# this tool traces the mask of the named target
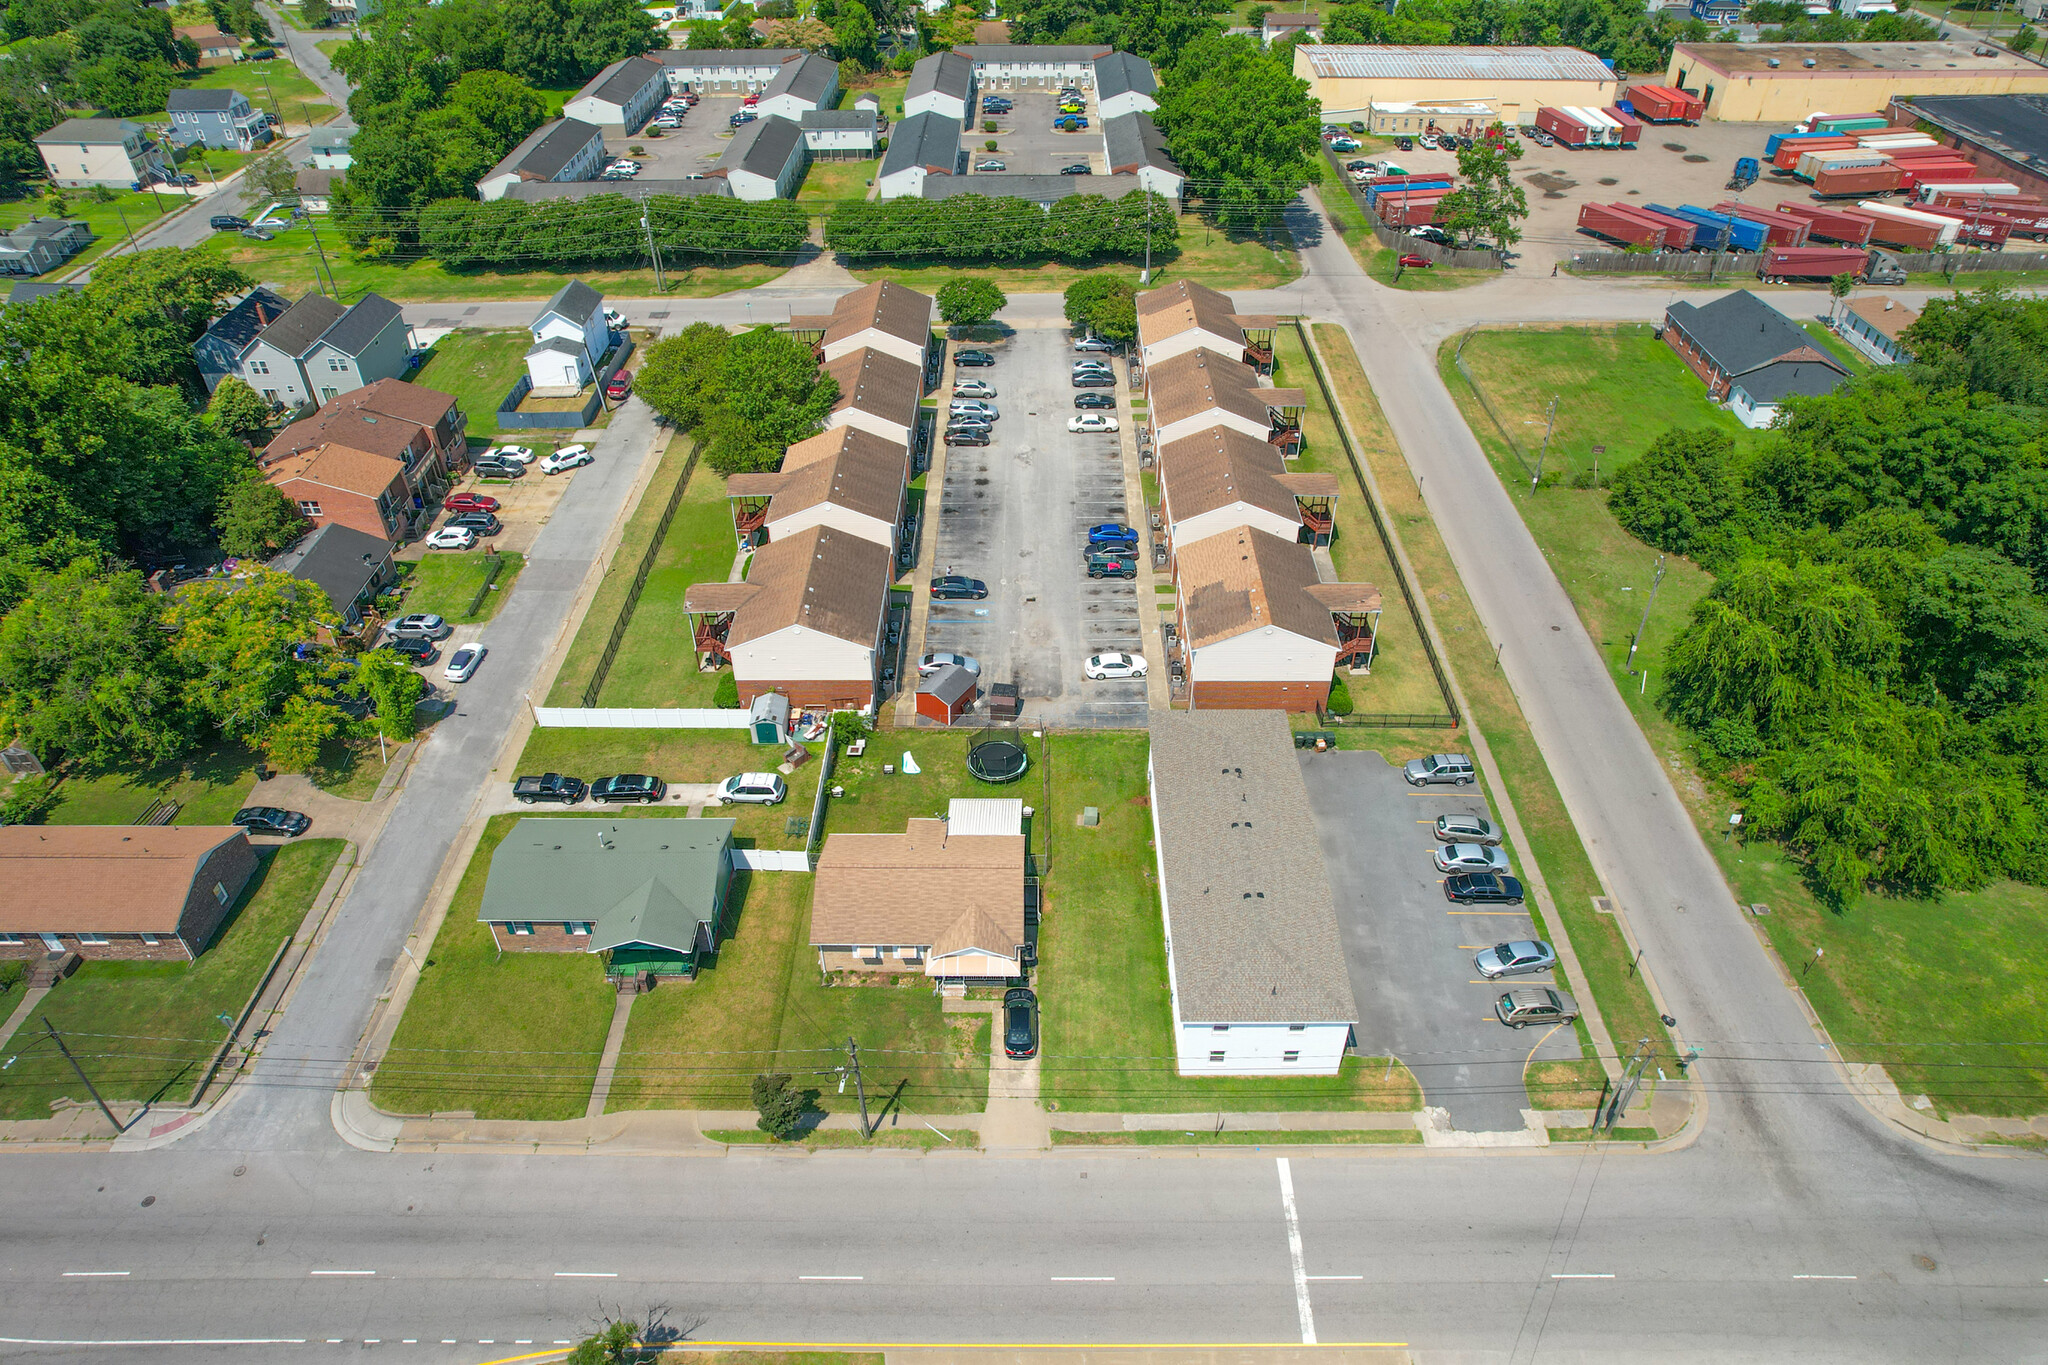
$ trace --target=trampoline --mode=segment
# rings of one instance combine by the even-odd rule
[[[967,753],[966,765],[971,774],[983,782],[994,784],[1005,784],[1020,779],[1028,767],[1028,752],[1020,743],[1007,739],[989,739],[976,744]]]

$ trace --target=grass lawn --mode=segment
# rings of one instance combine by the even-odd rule
[[[115,193],[111,199],[101,202],[88,191],[67,191],[64,217],[85,222],[95,237],[83,250],[39,278],[58,278],[127,242],[131,232],[139,233],[166,213],[176,211],[187,202],[183,195],[158,195],[147,191]],[[35,216],[51,216],[52,210],[41,197],[26,197],[0,204],[0,229],[12,229]]]
[[[879,99],[882,114],[892,125],[900,119],[908,82],[908,76],[876,77],[842,87],[839,108],[851,110],[858,95],[872,93]]]
[[[484,1118],[549,1120],[581,1117],[585,1110],[615,1003],[599,955],[579,953],[498,953],[489,930],[477,920],[492,853],[521,815],[491,817],[425,961],[425,968],[370,1088],[373,1101],[390,1112],[408,1113],[469,1109]]]
[[[1384,1062],[1348,1057],[1337,1077],[1182,1078],[1175,1073],[1163,931],[1150,844],[1151,828],[1146,779],[1147,736],[1130,732],[1055,736],[1050,745],[1050,799],[1035,800],[1048,847],[1038,986],[1042,1004],[1041,1091],[1045,1099],[1069,1111],[1323,1110],[1328,1109],[1407,1110],[1420,1103],[1419,1092],[1403,1067],[1386,1080]],[[1096,828],[1077,826],[1081,807],[1093,805],[1101,815]]]
[[[1236,240],[1209,226],[1199,214],[1185,211],[1179,217],[1179,246],[1153,255],[1152,289],[1185,278],[1229,290],[1275,288],[1299,277],[1299,259],[1284,231],[1277,233],[1272,248],[1257,240]],[[954,278],[988,279],[1009,292],[1062,292],[1083,275],[1107,273],[1137,283],[1141,262],[1108,262],[1080,267],[1058,264],[1036,266],[962,266],[949,263],[922,264],[904,260],[873,268],[854,268],[853,273],[865,283],[885,278],[927,293]]]
[[[397,302],[424,302],[545,299],[560,289],[564,276],[560,270],[504,271],[487,269],[452,271],[431,260],[357,260],[336,231],[323,227],[321,240],[344,302],[354,302],[371,291]],[[283,232],[270,244],[219,233],[192,249],[218,251],[263,282],[296,294],[314,289],[316,259],[311,233]],[[785,272],[788,264],[747,264],[725,267],[665,268],[669,295],[681,297],[705,297],[765,284]],[[609,296],[656,297],[652,268],[576,270],[576,277]]]
[[[282,942],[297,930],[343,847],[341,840],[315,840],[259,850],[261,864],[213,943],[196,961],[185,963],[88,962],[46,997],[37,1015],[48,1014],[107,1100],[183,1100],[227,1034],[217,1015],[237,1016]],[[45,1042],[0,1074],[0,1119],[48,1118],[50,1101],[67,1096],[86,1104],[91,1099],[53,1047]],[[11,1056],[29,1046],[36,1024],[31,1020],[0,1052]]]
[[[949,1147],[971,1149],[978,1145],[976,1131],[964,1129],[943,1130],[936,1132],[911,1118],[901,1129],[885,1127],[864,1142],[857,1131],[842,1129],[817,1129],[798,1140],[784,1143],[757,1129],[704,1130],[704,1136],[714,1141],[735,1145],[799,1148],[810,1151],[828,1148],[880,1147],[922,1150],[937,1150]],[[702,1358],[692,1352],[692,1360]]]
[[[432,552],[416,563],[408,565],[410,589],[404,600],[403,611],[438,614],[450,622],[473,623],[489,620],[503,603],[524,564],[523,556],[512,552],[490,556],[481,551],[467,552]],[[493,558],[503,562],[496,580],[477,611],[471,615],[468,608],[484,581],[489,560]]]
[[[671,783],[711,783],[745,771],[775,770],[782,750],[750,743],[742,730],[536,728],[522,753],[518,768],[521,773],[562,772],[590,781],[603,776],[624,773],[652,773]],[[743,805],[708,809],[705,814],[736,819],[735,840],[761,848],[799,850],[806,846],[807,836],[786,833],[789,818],[810,816],[822,763],[813,760],[784,777],[789,793],[784,803],[775,806]],[[664,813],[664,807],[621,807],[620,815]]]
[[[236,744],[218,744],[186,758],[148,769],[83,767],[61,770],[57,804],[48,817],[49,824],[131,824],[155,801],[161,798],[179,802],[178,824],[225,824],[246,801],[253,787],[256,752]]]
[[[1860,375],[1873,368],[1871,361],[1846,343],[1819,321],[1808,320],[1799,324],[1815,342],[1822,351],[1842,363],[1852,375]]]
[[[524,357],[533,344],[528,332],[460,329],[447,334],[431,347],[413,381],[454,395],[463,411],[469,415],[471,432],[479,434],[498,431],[496,416],[499,406],[519,378],[526,373]]]
[[[809,166],[797,197],[799,202],[834,203],[867,198],[869,181],[878,173],[880,161],[872,160],[815,161]]]
[[[330,96],[293,64],[289,57],[281,55],[271,60],[244,62],[204,70],[186,83],[190,88],[240,90],[257,109],[272,110],[288,123],[319,123],[336,112]]]
[[[367,801],[373,796],[384,775],[391,755],[399,746],[390,743],[381,749],[377,739],[331,739],[323,744],[318,762],[306,775],[322,790],[345,799]]]
[[[620,544],[581,624],[577,636],[553,684],[546,704],[553,706],[582,706],[584,692],[607,644],[642,556],[657,532],[659,520],[676,485],[689,472],[692,441],[677,434],[669,439],[655,472],[622,533]]]
[[[1423,652],[1420,635],[1341,442],[1297,333],[1285,324],[1277,330],[1275,384],[1303,388],[1310,398],[1303,455],[1291,466],[1300,472],[1334,472],[1341,487],[1331,552],[1342,582],[1371,582],[1381,589],[1383,604],[1372,672],[1368,676],[1341,672],[1358,713],[1448,713],[1449,709]],[[1352,432],[1361,442],[1392,441],[1342,329],[1325,325],[1316,332],[1331,386],[1346,405]]]

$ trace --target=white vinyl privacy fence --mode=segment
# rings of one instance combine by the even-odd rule
[[[723,729],[746,730],[749,725],[749,712],[743,709],[679,708],[597,708],[535,707],[536,724],[545,728],[641,728],[664,729]]]
[[[813,869],[807,851],[788,851],[751,848],[734,848],[733,853],[735,867],[753,871],[785,871],[808,872]]]

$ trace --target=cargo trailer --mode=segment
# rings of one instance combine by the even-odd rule
[[[2021,190],[2013,182],[1990,179],[1965,179],[1945,181],[1935,181],[1923,179],[1916,182],[1914,198],[1924,201],[1942,193],[1964,193],[1982,196],[2017,196]]]
[[[1699,231],[1698,225],[1680,217],[1659,211],[1646,205],[1635,210],[1642,215],[1666,226],[1666,247],[1675,251],[1688,251],[1694,249]]]
[[[1917,196],[1920,186],[1927,184],[1957,185],[1966,188],[1985,182],[1980,179],[1974,166],[1964,163],[1917,161],[1896,162],[1902,169],[1902,188]]]
[[[1931,214],[1917,208],[1907,208],[1876,201],[1862,201],[1857,204],[1857,211],[1869,213],[1884,219],[1940,229],[1944,233],[1940,240],[1944,244],[1952,244],[1955,239],[1954,220]]]
[[[1535,127],[1563,145],[1579,149],[1594,144],[1590,140],[1594,135],[1593,130],[1565,110],[1549,107],[1538,107],[1535,119]]]
[[[1379,216],[1382,223],[1391,227],[1413,227],[1436,221],[1440,213],[1443,196],[1438,193],[1427,197],[1389,199],[1380,206]]]
[[[1829,166],[1819,171],[1813,181],[1815,197],[1820,199],[1861,198],[1877,194],[1888,194],[1898,190],[1902,184],[1903,172],[1896,164],[1887,163],[1874,166],[1840,167]]]
[[[1711,216],[1697,213],[1686,208],[1654,204],[1644,206],[1649,211],[1692,224],[1695,228],[1692,248],[1704,251],[1719,251],[1727,248],[1729,229],[1727,224]]]
[[[1377,203],[1382,196],[1428,189],[1450,189],[1453,183],[1449,176],[1418,176],[1372,181],[1365,188],[1365,197],[1369,205]]]
[[[1772,166],[1781,171],[1790,172],[1797,166],[1801,158],[1816,151],[1834,149],[1854,149],[1853,139],[1830,136],[1812,138],[1789,139],[1780,145],[1771,156]]]
[[[1950,219],[1959,225],[1955,241],[1960,244],[1982,247],[2002,247],[2014,232],[2016,224],[2004,214],[1961,210],[1928,208],[1927,213]]]
[[[1845,274],[1861,277],[1866,273],[1871,253],[1863,249],[1844,248],[1771,248],[1762,253],[1757,274],[1766,281],[1830,279]]]
[[[1807,153],[1801,156],[1793,168],[1793,174],[1798,178],[1809,182],[1815,179],[1820,170],[1862,168],[1889,165],[1889,159],[1882,154],[1854,148],[1841,148]]]
[[[1710,220],[1722,224],[1728,232],[1728,250],[1753,252],[1762,250],[1769,243],[1769,232],[1767,226],[1746,217],[1688,204],[1681,206],[1680,211],[1690,217]]]
[[[1860,204],[1852,211],[1873,221],[1870,243],[1913,252],[1931,252],[1954,239],[1955,223],[1946,224],[1949,231],[1945,234],[1943,229],[1923,222],[1910,221],[1875,212]]]
[[[1800,126],[1802,130],[1836,132],[1871,131],[1891,126],[1889,118],[1884,113],[1838,114],[1816,113],[1811,115]]]
[[[1628,115],[1618,106],[1610,106],[1599,111],[1619,125],[1619,146],[1625,149],[1633,149],[1638,146],[1643,129],[1643,123]]]
[[[1694,122],[1704,115],[1704,101],[1675,88],[1661,85],[1637,85],[1628,88],[1627,102],[1639,118],[1652,123]]]
[[[1582,206],[1577,220],[1580,231],[1626,245],[1658,250],[1666,245],[1667,229],[1664,225],[1639,213],[1629,206],[1617,204],[1607,205],[1589,203]]]
[[[1781,204],[1776,207],[1779,213],[1798,218],[1809,223],[1811,237],[1858,247],[1868,246],[1871,237],[1872,221],[1866,217],[1814,205],[1798,204]]]
[[[1804,220],[1731,201],[1724,201],[1713,206],[1714,211],[1734,217],[1742,217],[1765,227],[1767,235],[1766,246],[1799,247],[1806,245],[1811,225]]]
[[[1620,145],[1621,128],[1618,120],[1610,117],[1599,108],[1591,107],[1569,107],[1568,111],[1595,131],[1599,137],[1600,145],[1604,147],[1616,147]]]

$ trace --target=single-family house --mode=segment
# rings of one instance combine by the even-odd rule
[[[779,73],[784,64],[807,55],[801,48],[763,48],[747,49],[702,49],[666,48],[646,54],[648,58],[664,65],[672,94],[690,90],[700,94],[750,93],[764,90]]]
[[[74,825],[0,825],[0,881],[8,890],[0,899],[0,959],[28,959],[73,952],[86,959],[190,961],[207,948],[259,865],[256,853],[242,828],[214,826]]]
[[[209,148],[246,152],[268,143],[272,136],[267,114],[254,108],[247,96],[238,90],[186,88],[170,91],[168,102],[173,134],[181,143],[202,142]]]
[[[611,346],[609,327],[605,319],[602,295],[577,279],[560,288],[528,326],[534,343],[525,358],[529,377],[536,392],[572,394],[594,381],[598,367]]]
[[[923,180],[920,195],[927,200],[948,199],[963,195],[1021,199],[1034,203],[1047,212],[1055,202],[1077,195],[1092,195],[1115,201],[1142,187],[1136,175],[1110,175],[1066,176],[1055,174],[985,173],[972,175],[930,175]]]
[[[794,120],[770,114],[745,124],[737,131],[709,175],[727,180],[733,198],[754,201],[793,197],[801,181],[808,154],[802,130]]]
[[[923,390],[923,367],[872,347],[865,346],[823,363],[820,370],[838,383],[840,394],[826,420],[826,426],[855,425],[907,448],[912,444]]]
[[[1913,356],[1902,334],[1919,319],[1919,312],[1901,305],[1889,297],[1870,295],[1851,300],[1838,316],[1838,331],[1848,344],[1876,363],[1882,365],[1911,363]]]
[[[1093,87],[1096,62],[1113,55],[1115,49],[1105,44],[976,44],[957,46],[954,50],[974,62],[977,84],[984,91],[992,88],[1005,90],[1058,89],[1071,85],[1085,90]]]
[[[846,110],[812,110],[804,112],[798,120],[808,154],[814,160],[874,159],[878,151],[882,122],[873,107],[857,106]]]
[[[211,324],[194,345],[195,362],[209,393],[227,376],[244,376],[242,358],[261,332],[284,315],[291,306],[290,300],[266,286],[258,285]]]
[[[894,550],[902,517],[910,468],[907,447],[857,426],[841,425],[788,447],[778,472],[736,473],[726,479],[727,498],[733,505],[735,531],[740,545],[759,544],[785,538],[816,525],[826,525]]]
[[[285,427],[266,446],[257,459],[260,467],[330,443],[396,462],[402,469],[414,509],[422,509],[446,487],[449,472],[466,458],[466,416],[449,393],[394,379],[383,379],[330,400],[315,413]]]
[[[423,522],[421,509],[415,507],[402,465],[386,457],[329,442],[264,464],[264,478],[316,526],[335,522],[388,542],[404,538]]]
[[[1319,710],[1327,703],[1332,676],[1339,664],[1356,669],[1370,666],[1382,596],[1373,585],[1321,582],[1310,547],[1247,524],[1176,547],[1175,604],[1179,653],[1187,679],[1190,706],[1196,709],[1274,709],[1296,712]]]
[[[635,55],[607,65],[563,105],[563,117],[618,133],[635,133],[654,114],[669,93],[666,68],[658,61]]]
[[[713,961],[729,926],[733,819],[660,817],[612,821],[568,817],[521,818],[493,852],[479,914],[501,952],[581,952],[605,954],[608,977],[690,978]]]
[[[1335,473],[1288,473],[1283,458],[1273,446],[1232,428],[1219,425],[1184,437],[1159,448],[1157,473],[1161,497],[1161,512],[1171,551],[1240,527],[1253,527],[1283,540],[1328,545],[1333,533],[1334,504],[1340,487]]]
[[[797,123],[808,112],[829,109],[837,103],[839,94],[839,69],[837,63],[819,54],[807,53],[783,64],[761,93],[755,109],[763,117],[778,116]]]
[[[1027,911],[1026,841],[1020,801],[952,801],[948,819],[922,818],[907,820],[905,834],[832,833],[820,850],[813,889],[810,943],[822,972],[846,971],[882,980],[915,972],[956,994],[970,984],[1002,984],[1023,976],[1030,940]],[[998,808],[972,814],[963,807]]]
[[[1666,312],[1662,338],[1708,386],[1710,398],[1726,402],[1730,412],[1748,428],[1770,427],[1786,397],[1829,394],[1847,378],[1847,370],[1779,311],[1746,289],[1701,306],[1682,301],[1671,304]]]
[[[914,712],[919,717],[942,725],[953,726],[971,710],[979,695],[979,675],[960,665],[950,664],[919,678],[914,699]]]
[[[308,136],[309,166],[319,170],[345,171],[353,165],[351,145],[356,126],[346,118],[313,129]]]
[[[477,183],[479,198],[488,201],[503,198],[509,186],[524,182],[571,182],[595,180],[607,164],[601,128],[574,117],[547,122],[524,139]]]
[[[33,138],[51,183],[66,188],[101,186],[117,189],[139,189],[142,184],[168,175],[162,154],[141,125],[127,119],[67,119]]]
[[[1228,294],[1198,283],[1179,281],[1138,295],[1136,301],[1141,353],[1148,366],[1199,348],[1234,357],[1262,372],[1270,372],[1278,320],[1275,316],[1239,314]]]
[[[211,23],[173,27],[174,38],[190,41],[198,52],[197,65],[203,68],[213,68],[232,64],[238,59],[242,46],[242,38],[222,31]]]
[[[0,274],[29,276],[43,274],[69,259],[93,240],[93,233],[83,221],[55,218],[38,215],[17,226],[0,232]]]
[[[84,287],[83,283],[62,283],[21,280],[13,284],[5,301],[5,307],[23,306],[54,295],[80,293]]]
[[[1114,52],[1094,61],[1094,86],[1098,117],[1110,119],[1133,113],[1149,113],[1157,109],[1157,77],[1149,62],[1130,53]]]
[[[1274,710],[1230,713],[1158,710],[1151,714],[1147,771],[1177,1070],[1182,1075],[1333,1075],[1339,1071],[1358,1013],[1312,809],[1284,714]]]
[[[1301,390],[1262,387],[1254,370],[1236,357],[1196,348],[1145,367],[1145,384],[1155,441],[1163,445],[1220,423],[1276,446],[1285,456],[1298,453],[1307,399]]]
[[[784,694],[793,706],[864,710],[874,705],[893,558],[888,546],[821,524],[771,542],[754,553],[744,582],[699,583],[688,588],[685,600],[701,665],[732,664],[742,706],[771,691]]]
[[[1113,175],[1135,175],[1143,188],[1177,202],[1181,198],[1185,177],[1166,149],[1164,139],[1149,113],[1136,112],[1103,119],[1106,167]]]
[[[401,377],[410,368],[410,334],[398,305],[372,292],[348,307],[322,294],[306,295],[257,335],[241,354],[236,372],[268,401],[289,411],[316,405],[380,379]]]
[[[298,171],[295,180],[300,205],[309,213],[327,213],[331,211],[334,191],[345,179],[345,171],[307,167]]]
[[[1263,44],[1269,45],[1275,41],[1291,38],[1302,38],[1311,43],[1321,43],[1322,25],[1319,17],[1311,13],[1294,12],[1284,13],[1267,13],[1262,20],[1260,37]]]
[[[330,522],[315,529],[270,561],[270,566],[323,589],[346,630],[352,632],[362,627],[363,609],[396,580],[391,542],[346,525]]]
[[[971,128],[977,107],[973,61],[958,52],[946,51],[930,54],[918,60],[911,70],[902,108],[906,118],[926,113],[934,113],[965,128]]]
[[[932,297],[890,281],[879,281],[839,297],[830,315],[791,316],[787,329],[814,345],[821,360],[829,362],[867,346],[921,367],[927,362],[931,340]]]
[[[928,112],[904,118],[895,124],[877,179],[880,199],[921,196],[928,177],[961,175],[966,167],[961,142],[961,123],[940,114]]]

